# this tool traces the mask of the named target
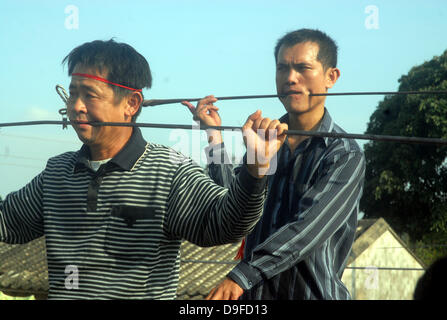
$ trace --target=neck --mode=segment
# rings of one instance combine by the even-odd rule
[[[299,113],[289,113],[289,130],[296,130],[313,131],[318,125],[322,119],[324,114],[324,106],[314,109],[313,112]],[[289,146],[293,152],[297,146],[303,141],[310,137],[309,136],[291,135],[287,137]]]
[[[314,112],[298,113],[289,113],[289,128],[292,130],[301,130],[312,131],[316,127],[323,117],[324,113],[324,105],[322,107],[314,110]]]
[[[123,127],[119,134],[112,138],[108,139],[106,143],[98,144],[99,145],[93,144],[89,145],[90,153],[92,161],[96,161],[113,158],[123,148],[130,138],[132,134],[132,128],[127,127]]]

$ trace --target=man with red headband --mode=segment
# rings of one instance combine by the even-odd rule
[[[142,88],[151,88],[151,74],[147,61],[129,45],[109,40],[86,43],[74,49],[63,61],[68,63],[68,72],[71,76],[70,95],[67,103],[68,115],[83,145],[79,151],[65,153],[49,159],[46,168],[20,191],[10,193],[0,205],[0,241],[13,244],[24,243],[45,235],[46,241],[49,281],[49,298],[54,299],[171,299],[175,298],[179,272],[179,248],[183,239],[202,246],[210,246],[238,241],[251,231],[261,214],[265,197],[266,180],[258,163],[246,164],[228,189],[219,186],[203,173],[203,169],[189,159],[164,146],[144,141],[140,129],[127,126],[96,126],[91,122],[133,122],[140,111],[143,99]],[[259,111],[250,116],[244,126],[244,133],[247,137],[247,148],[264,156],[263,165],[267,164],[285,140],[284,131],[288,126],[262,118]],[[277,137],[261,137],[256,134],[258,128],[277,128]],[[263,148],[274,150],[266,155]]]

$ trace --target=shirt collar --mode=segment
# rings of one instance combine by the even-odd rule
[[[325,107],[324,110],[324,114],[322,119],[319,124],[315,129],[314,131],[323,132],[330,132],[334,129],[334,124],[332,119],[327,109]],[[288,113],[284,115],[279,119],[281,122],[289,124],[289,115]],[[323,137],[325,138],[319,137],[311,137],[311,139],[323,139],[323,142],[324,140],[326,146],[328,146],[329,137]]]
[[[141,131],[138,127],[133,127],[132,135],[131,136],[125,145],[108,163],[114,164],[122,169],[127,171],[131,170],[137,161],[145,151],[147,142],[143,138]],[[90,158],[90,150],[88,146],[84,144],[81,148],[78,153],[78,158],[75,164],[74,169],[74,173],[80,170],[82,166],[89,167],[88,162]]]

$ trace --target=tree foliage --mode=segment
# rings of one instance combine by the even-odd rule
[[[417,144],[405,144],[373,141],[365,144],[366,170],[365,190],[361,203],[361,208],[367,217],[384,217],[398,233],[408,233],[413,243],[425,239],[443,238],[447,231],[447,147]],[[427,95],[394,95],[385,97],[370,118],[366,133],[371,134],[428,137],[447,139],[447,95]],[[447,90],[447,49],[442,55],[413,68],[399,79],[399,91]]]

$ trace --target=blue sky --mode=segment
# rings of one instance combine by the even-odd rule
[[[331,92],[356,91],[389,91],[398,89],[398,79],[415,65],[423,63],[447,49],[447,2],[442,0],[415,1],[385,0],[354,1],[244,0],[215,0],[81,1],[37,1],[1,0],[0,5],[0,123],[30,120],[61,120],[57,112],[63,105],[54,88],[57,83],[67,88],[70,80],[60,61],[75,47],[85,42],[98,39],[107,40],[113,37],[118,41],[128,43],[147,58],[154,76],[153,88],[144,92],[146,98],[169,98],[200,97],[210,94],[218,96],[275,93],[273,48],[278,38],[290,31],[305,27],[323,30],[336,40],[339,47],[339,64],[341,77]],[[0,128],[0,195],[4,197],[23,186],[43,169],[49,157],[68,151],[77,150],[81,145],[72,129],[63,131],[59,126]],[[378,96],[328,97],[326,105],[334,120],[348,132],[361,134],[365,131],[370,116],[383,97]],[[260,108],[269,118],[279,118],[285,111],[277,99],[226,101],[218,103],[224,125],[242,125],[249,114]],[[164,129],[143,129],[144,136],[149,141],[172,146],[200,161],[204,154],[200,149],[206,145],[205,136]],[[144,109],[138,122],[192,124],[189,112],[179,104]],[[225,134],[226,140],[234,145],[237,158],[243,151],[239,135]],[[76,13],[69,8],[76,8],[78,24],[72,19]],[[372,5],[373,11],[366,10]]]

